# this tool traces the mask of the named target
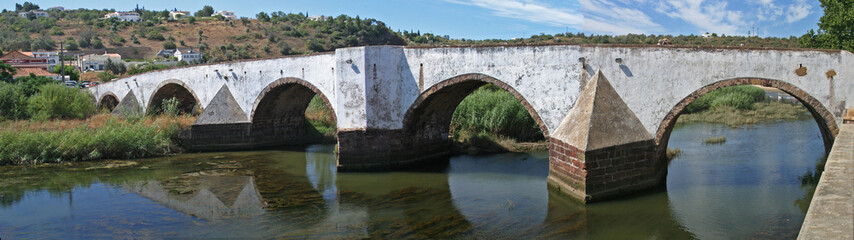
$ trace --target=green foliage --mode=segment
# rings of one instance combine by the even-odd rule
[[[170,41],[167,41],[162,44],[163,49],[176,49],[177,47],[175,43]]]
[[[113,79],[117,78],[116,75],[113,74],[108,71],[98,72],[97,76],[101,82],[109,82]]]
[[[102,42],[99,38],[95,38],[92,42],[91,48],[92,47],[94,49],[103,49],[104,47],[103,43]]]
[[[263,12],[259,12],[256,16],[257,19],[262,22],[270,22],[270,17],[267,13]]]
[[[64,72],[65,76],[69,76],[69,79],[75,81],[79,80],[79,76],[80,74],[78,70],[73,66],[69,65],[65,65],[64,67],[65,71]],[[64,68],[58,65],[54,68],[54,73],[55,73],[63,74],[62,69]]]
[[[161,107],[162,114],[173,117],[178,116],[181,112],[180,106],[180,102],[177,98],[173,97],[172,98],[164,99],[163,100],[160,107]]]
[[[748,85],[744,85],[740,86],[735,86],[717,89],[698,98],[685,107],[685,113],[694,113],[723,106],[731,107],[736,109],[745,110],[752,109],[753,103],[761,101],[765,99],[765,92],[760,88]]]
[[[42,76],[37,76],[30,72],[30,76],[20,77],[14,80],[14,82],[21,86],[21,92],[25,97],[29,97],[37,93],[41,87],[41,86],[46,84],[57,83],[57,82],[49,78]]]
[[[10,64],[0,63],[0,81],[7,82],[12,82],[13,80],[14,75],[15,73],[16,75],[17,69],[13,68]]]
[[[208,5],[205,5],[203,8],[195,13],[194,14],[195,17],[210,17],[214,12],[214,8]]]
[[[19,4],[16,3],[16,12],[27,12],[33,10],[37,10],[41,8],[37,5],[29,2],[24,2],[24,4],[23,5]]]
[[[66,44],[65,49],[69,51],[75,51],[79,50],[79,45],[78,43],[73,37],[69,37],[66,42]]]
[[[170,152],[172,139],[177,135],[179,127],[174,123],[162,126],[144,124],[144,121],[126,122],[111,119],[102,127],[91,129],[84,127],[58,131],[6,131],[0,132],[0,165],[11,165],[34,164],[54,162],[68,162],[105,159],[123,159],[140,158]]]
[[[140,67],[136,66],[130,67],[132,68],[128,69],[127,74],[133,75],[143,73],[145,72],[159,70],[169,68],[169,66],[167,65],[147,64]]]
[[[27,105],[27,97],[23,95],[20,85],[3,82],[0,82],[0,121],[5,120],[9,120],[24,119],[28,117],[26,109]]]
[[[811,30],[800,38],[800,42],[804,47],[834,49],[841,49],[854,52],[854,0],[819,0],[824,11],[824,15],[820,19],[818,24],[819,28],[817,31]]]
[[[47,84],[39,87],[39,92],[28,99],[28,111],[31,117],[37,120],[60,119],[83,119],[95,113],[96,109],[94,97],[86,91],[74,88],[70,88],[57,84]]]
[[[196,22],[196,18],[192,16],[188,17],[187,18],[187,22],[190,24],[195,24]]]
[[[473,133],[492,133],[503,136],[516,138],[516,140],[528,141],[529,140],[539,140],[544,137],[537,124],[524,107],[511,93],[490,84],[480,88],[475,91],[461,102],[453,114],[451,122],[451,128],[454,131],[465,131]]]

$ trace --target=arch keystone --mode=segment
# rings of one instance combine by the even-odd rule
[[[597,71],[583,89],[574,107],[551,136],[549,142],[550,173],[548,179],[549,185],[582,201],[592,201],[611,196],[652,186],[656,184],[653,174],[653,164],[655,149],[654,139],[650,133],[646,131],[641,121],[626,104],[601,72]]]

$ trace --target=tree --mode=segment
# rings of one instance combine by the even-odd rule
[[[9,64],[0,63],[0,81],[8,82],[12,83],[14,75],[17,72],[15,68],[11,67],[11,65]]]
[[[195,13],[194,12],[194,16],[199,17],[210,17],[214,12],[214,8],[208,5],[205,5],[203,8]]]
[[[819,0],[824,11],[824,15],[820,19],[818,24],[819,28],[817,31],[811,30],[799,39],[800,44],[805,47],[816,48],[841,49],[854,52],[854,0]]]
[[[256,17],[257,19],[262,22],[268,22],[270,21],[270,17],[267,13],[263,12],[261,12],[256,15]]]
[[[69,65],[65,65],[64,67],[60,67],[58,64],[53,71],[54,73],[63,74],[62,69],[64,68],[65,70],[64,72],[65,76],[69,76],[70,80],[74,80],[75,81],[79,80],[79,73],[74,66]]]
[[[167,41],[162,44],[163,49],[175,49],[177,48],[175,43],[170,41]]]
[[[16,11],[19,12],[27,12],[33,10],[37,10],[41,8],[37,5],[29,2],[25,2],[23,5],[19,4],[16,4]]]
[[[188,17],[187,16],[187,20],[189,24],[195,24],[196,22],[196,18],[192,16]]]
[[[105,71],[97,74],[97,76],[101,82],[110,82],[111,80],[116,78],[116,76],[109,72]]]

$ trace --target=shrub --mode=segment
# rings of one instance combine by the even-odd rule
[[[0,82],[0,120],[13,119],[22,119],[27,117],[27,113],[26,109],[27,103],[27,98],[22,94],[22,90],[20,86],[16,84],[11,84],[3,82]]]
[[[163,114],[169,116],[173,116],[171,117],[178,116],[181,112],[180,105],[180,101],[177,98],[173,97],[171,98],[165,99],[162,101],[161,108]]]
[[[83,119],[93,114],[96,110],[94,97],[87,92],[78,89],[70,88],[56,84],[47,84],[39,87],[39,92],[31,97],[28,101],[28,112],[35,120],[60,119]]]

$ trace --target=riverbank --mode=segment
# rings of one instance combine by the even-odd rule
[[[11,120],[0,122],[0,165],[23,165],[100,160],[105,159],[128,159],[158,156],[181,152],[181,148],[174,141],[181,129],[187,129],[195,120],[195,116],[153,116],[136,119],[126,119],[103,113],[84,119],[40,121],[30,120]]]
[[[677,124],[700,123],[715,123],[724,124],[731,127],[768,122],[784,120],[800,120],[810,118],[810,113],[801,103],[793,104],[770,101],[753,103],[752,109],[748,109],[742,110],[727,106],[720,106],[693,113],[683,114],[677,119]]]

